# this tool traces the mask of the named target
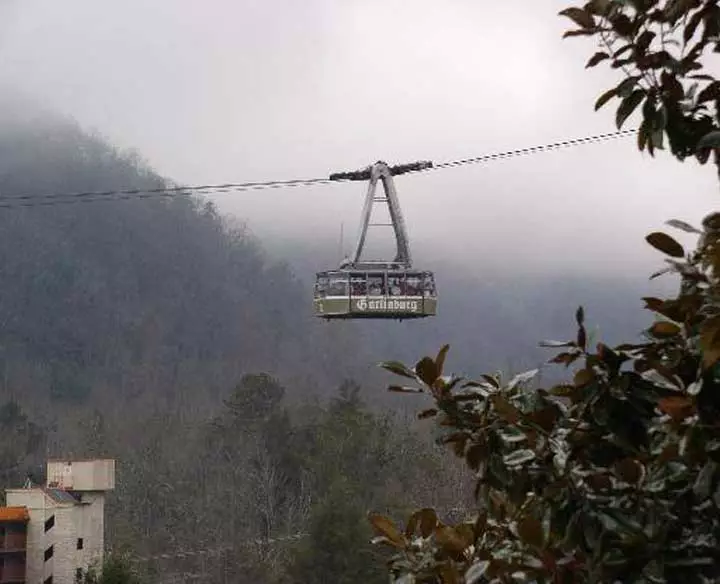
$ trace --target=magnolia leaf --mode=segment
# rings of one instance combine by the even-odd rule
[[[388,387],[388,392],[407,393],[414,393],[412,394],[424,393],[423,389],[404,386],[398,386],[394,385]]]
[[[710,101],[714,101],[720,98],[720,81],[714,81],[708,85],[698,94],[697,99],[697,104],[701,104]],[[702,138],[705,139],[705,136]]]
[[[699,500],[702,501],[710,497],[712,489],[713,480],[719,465],[710,459],[701,470],[696,478],[693,488],[694,493],[698,496]]]
[[[517,375],[510,380],[507,385],[508,390],[511,390],[521,384],[524,384],[530,381],[538,375],[539,369],[536,369],[524,372]]]
[[[508,466],[519,466],[524,464],[534,459],[535,457],[535,451],[528,449],[522,449],[513,452],[507,455],[503,456],[503,462]]]
[[[549,340],[545,341],[539,342],[539,346],[545,348],[559,348],[576,347],[577,345],[575,341],[560,341]]]
[[[716,130],[709,133],[703,136],[699,141],[697,145],[697,149],[710,148],[716,148],[720,147],[720,131]]]
[[[685,254],[684,248],[674,239],[665,233],[659,232],[654,232],[646,236],[646,241],[652,246],[662,252],[672,257],[679,258],[683,258]]]
[[[585,67],[587,68],[591,68],[595,66],[599,63],[609,58],[611,56],[605,52],[597,52],[589,59]]]
[[[461,535],[457,533],[453,527],[441,525],[435,528],[435,539],[439,546],[445,551],[454,555],[461,554],[467,547],[465,542]]]
[[[630,484],[636,484],[641,481],[645,474],[645,469],[639,462],[631,458],[626,458],[615,464],[614,469],[617,476],[622,480]]]
[[[595,111],[597,111],[605,105],[609,101],[614,97],[616,97],[618,93],[617,88],[613,88],[600,95],[596,102],[594,106]]]
[[[414,535],[417,529],[419,521],[420,511],[417,511],[412,513],[408,520],[404,531],[406,539],[411,539]]]
[[[368,514],[368,518],[376,533],[387,538],[394,546],[401,548],[405,547],[405,541],[403,536],[401,533],[390,519],[380,514],[372,512]]]
[[[580,325],[578,329],[577,338],[577,345],[582,351],[586,351],[587,337],[587,332],[584,325]]]
[[[675,422],[681,422],[688,417],[694,414],[695,406],[692,398],[684,396],[669,396],[661,399],[658,404],[659,409],[664,413],[670,416]]]
[[[573,363],[579,358],[581,357],[581,353],[571,353],[565,352],[557,355],[548,361],[549,363],[562,364],[568,367]]]
[[[699,343],[702,354],[704,368],[707,369],[714,366],[720,359],[720,317],[714,317],[705,321],[701,327]]]
[[[507,399],[500,395],[494,395],[492,398],[492,403],[498,415],[507,422],[516,423],[521,419],[522,413],[510,403]]]
[[[380,367],[398,375],[404,376],[411,379],[417,379],[416,375],[402,363],[395,361],[388,361],[380,363]]]
[[[564,38],[579,36],[592,36],[596,32],[591,29],[580,29],[576,30],[567,31],[561,36]]]
[[[498,389],[500,388],[500,384],[499,379],[495,376],[483,374],[480,377],[494,388]]]
[[[490,562],[486,560],[472,564],[465,574],[465,584],[477,584],[481,579],[487,571],[490,565]]]
[[[498,433],[503,440],[509,444],[521,442],[527,440],[527,435],[521,430],[517,427],[513,426],[510,426],[502,430],[499,430]]]
[[[584,29],[590,29],[595,27],[595,21],[592,14],[588,11],[575,7],[570,7],[563,10],[558,13],[560,16],[564,16],[570,19]]]
[[[643,100],[646,94],[645,89],[635,89],[628,97],[624,98],[618,107],[616,114],[616,127],[620,130],[627,119],[637,108]]]
[[[434,360],[428,357],[425,357],[416,364],[415,369],[417,375],[426,385],[431,386],[433,385],[439,376],[439,372],[436,364]]]
[[[455,564],[451,563],[442,563],[439,570],[442,584],[462,584],[461,577]]]
[[[666,222],[667,225],[681,230],[688,233],[699,234],[703,233],[700,230],[685,222],[677,219],[673,219]]]
[[[652,280],[658,278],[658,277],[674,271],[673,268],[664,268],[654,273],[650,276],[650,278],[648,279]]]
[[[650,334],[657,338],[669,338],[678,335],[682,330],[680,326],[674,323],[667,321],[657,321],[649,329]]]
[[[434,408],[430,408],[422,411],[417,415],[418,419],[425,419],[437,415],[438,411],[438,410]]]
[[[686,393],[691,396],[695,396],[699,394],[702,389],[703,385],[703,381],[702,379],[695,381],[686,387]]]
[[[440,350],[435,360],[436,367],[438,375],[441,376],[443,373],[444,366],[446,357],[450,347],[447,343]]]
[[[574,383],[575,387],[583,387],[587,385],[592,382],[595,378],[595,374],[593,370],[588,368],[585,368],[578,371],[577,372],[574,377]]]
[[[487,447],[482,443],[473,443],[468,449],[465,458],[470,469],[475,470],[479,468],[481,462],[485,460],[488,454]]]
[[[419,516],[419,520],[420,530],[422,537],[426,538],[430,536],[438,526],[438,518],[436,512],[430,508],[424,508],[418,512]]]
[[[519,521],[517,525],[518,534],[523,543],[539,548],[543,546],[544,542],[544,538],[543,529],[541,521],[532,516],[528,515]]]

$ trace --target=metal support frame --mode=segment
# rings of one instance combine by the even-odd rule
[[[341,264],[341,269],[361,269],[366,267],[372,269],[412,269],[412,260],[409,241],[393,178],[394,175],[423,170],[432,167],[432,162],[419,162],[391,167],[382,161],[378,161],[370,167],[364,170],[345,173],[337,173],[330,176],[330,180],[370,180],[361,217],[361,223],[355,249],[352,257]],[[392,226],[394,231],[397,249],[394,261],[362,261],[362,255],[369,227],[375,226]],[[373,204],[383,202],[387,204],[391,220],[390,224],[370,224]],[[378,183],[383,183],[384,197],[376,195]]]

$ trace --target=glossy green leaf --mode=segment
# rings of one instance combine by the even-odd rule
[[[434,360],[428,357],[425,357],[416,364],[415,369],[416,374],[426,385],[431,386],[435,383],[439,376],[438,368]]]
[[[380,363],[380,367],[397,375],[403,376],[414,380],[417,379],[416,375],[403,364],[397,361],[388,361]]]
[[[589,12],[580,8],[575,7],[571,7],[563,10],[558,13],[560,16],[564,16],[570,19],[584,29],[590,29],[595,27],[595,21],[592,14]]]
[[[585,68],[590,68],[594,67],[601,62],[610,58],[609,54],[603,51],[601,51],[596,53],[590,58],[586,64]]]
[[[450,347],[447,343],[440,350],[435,360],[437,372],[440,377],[443,374],[446,357]]]
[[[720,148],[720,131],[712,131],[702,137],[699,141],[697,145],[697,149],[710,148]]]
[[[702,232],[688,223],[677,219],[673,219],[666,222],[667,225],[681,230],[690,233],[697,234],[701,234]]]
[[[594,106],[595,111],[597,111],[601,108],[614,97],[616,97],[618,94],[617,88],[614,88],[607,91],[600,95],[596,102]]]
[[[520,449],[522,450],[517,450],[507,455],[503,456],[503,462],[508,466],[520,466],[535,459],[535,451],[528,449]]]
[[[628,97],[624,98],[620,105],[618,107],[616,114],[616,125],[618,129],[621,129],[626,120],[637,108],[641,104],[646,95],[645,89],[635,89]]]
[[[684,248],[674,239],[665,233],[659,232],[654,232],[646,236],[646,241],[652,246],[663,253],[672,257],[679,258],[683,258],[685,254]]]

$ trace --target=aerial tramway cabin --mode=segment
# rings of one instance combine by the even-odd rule
[[[431,166],[429,161],[391,167],[383,162],[378,162],[364,170],[331,175],[331,180],[370,180],[365,202],[358,241],[352,258],[344,261],[339,268],[317,273],[314,294],[315,315],[325,319],[417,319],[436,315],[438,301],[434,276],[430,271],[413,269],[408,239],[393,180],[393,175],[422,170]],[[382,260],[370,261],[361,259],[368,229],[374,226],[393,226],[398,251],[392,261]],[[383,202],[387,204],[391,220],[389,224],[370,224],[371,209],[375,202]],[[385,197],[376,196],[377,182],[382,182]]]

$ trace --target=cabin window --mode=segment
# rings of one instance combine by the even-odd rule
[[[406,283],[406,294],[410,296],[419,296],[421,288],[421,279],[416,276],[408,276]]]
[[[400,296],[404,294],[404,278],[400,275],[388,275],[388,294],[392,296]]]
[[[368,275],[368,291],[369,295],[376,296],[381,296],[385,294],[384,287],[384,278],[382,274],[377,274],[373,275]]]
[[[436,293],[435,288],[434,280],[431,275],[426,275],[424,279],[424,295],[427,297],[434,297]]]
[[[343,278],[332,278],[329,283],[327,295],[330,296],[347,296],[348,292],[347,291],[348,284],[347,279]]]
[[[367,283],[366,279],[364,275],[351,276],[351,294],[355,296],[363,296],[367,295]]]
[[[315,287],[316,295],[320,296],[324,296],[327,292],[328,284],[328,278],[318,278],[317,282]]]

